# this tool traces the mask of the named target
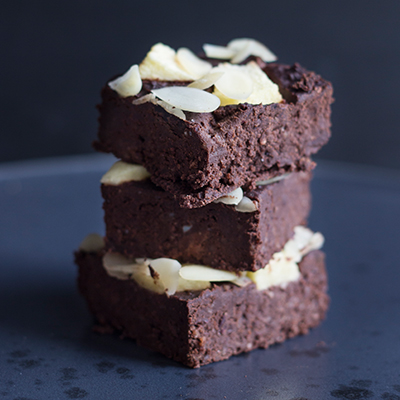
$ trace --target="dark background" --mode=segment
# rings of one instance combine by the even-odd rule
[[[54,1],[21,1],[3,2],[0,17],[1,49],[0,77],[1,93],[1,111],[0,162],[32,158],[92,152],[90,144],[96,135],[97,121],[95,106],[99,100],[99,92],[106,80],[117,73],[125,72],[131,64],[140,62],[153,44],[160,41],[175,48],[185,46],[199,52],[203,43],[224,44],[234,37],[253,37],[265,43],[285,63],[299,62],[306,67],[316,71],[334,84],[336,101],[333,107],[333,136],[328,146],[319,153],[320,158],[363,163],[400,168],[400,103],[397,98],[400,91],[400,2],[391,0],[366,2],[362,0],[333,1],[317,0],[223,2],[201,1],[131,1],[125,0],[103,1],[86,0]]]

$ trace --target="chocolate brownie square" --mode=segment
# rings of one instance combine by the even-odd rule
[[[138,344],[159,352],[172,359],[194,368],[213,362],[226,359],[233,355],[259,348],[264,348],[300,334],[305,334],[312,328],[318,325],[325,316],[329,301],[327,294],[327,278],[324,265],[324,254],[320,251],[313,251],[304,257],[299,266],[301,277],[285,286],[275,286],[265,290],[258,290],[253,283],[242,288],[229,283],[212,284],[212,288],[200,291],[178,292],[171,296],[150,291],[140,286],[133,280],[120,280],[108,275],[102,264],[102,253],[78,251],[76,255],[76,261],[79,267],[78,283],[81,294],[86,298],[89,308],[104,331],[115,330],[122,333],[123,337],[135,339]]]
[[[138,258],[146,257],[151,258],[166,257],[176,259],[183,263],[195,263],[231,271],[256,270],[265,266],[275,252],[279,251],[292,236],[294,226],[305,224],[310,210],[311,197],[310,190],[311,173],[300,172],[292,174],[277,182],[245,191],[245,195],[258,206],[254,212],[238,212],[234,206],[220,203],[211,203],[203,207],[195,209],[181,208],[173,196],[154,185],[150,180],[125,182],[119,185],[103,184],[101,188],[104,201],[106,232],[106,247],[109,251],[121,253],[129,257]]]
[[[137,96],[122,98],[107,85],[102,92],[102,102],[98,108],[100,112],[98,138],[93,147],[100,151],[110,152],[125,162],[142,164],[151,174],[152,181],[177,198],[182,207],[193,208],[204,206],[222,195],[256,180],[263,179],[292,171],[310,171],[314,165],[310,158],[330,138],[330,105],[333,101],[331,84],[313,72],[308,71],[297,64],[290,66],[272,63],[264,66],[264,72],[278,85],[283,98],[283,102],[264,105],[240,104],[221,107],[211,113],[188,113],[185,121],[167,112],[161,107],[152,103],[132,104],[133,100],[146,94],[153,88],[169,85],[177,85],[177,82],[143,81],[143,89]]]

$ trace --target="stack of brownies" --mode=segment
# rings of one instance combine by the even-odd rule
[[[200,58],[184,47],[176,51],[160,43],[153,46],[141,64],[132,66],[126,73],[111,80],[102,91],[98,138],[94,145],[97,150],[114,154],[119,159],[102,178],[106,232],[105,238],[91,234],[83,241],[76,255],[79,272],[79,288],[103,332],[113,330],[190,367],[197,367],[257,348],[264,348],[299,334],[305,334],[323,319],[329,302],[321,234],[313,232],[306,227],[311,202],[310,187],[311,171],[315,164],[309,157],[328,141],[330,134],[330,105],[333,101],[331,84],[297,64],[289,66],[276,63],[276,57],[260,43],[250,39],[235,39],[226,46],[204,45],[205,54]]]

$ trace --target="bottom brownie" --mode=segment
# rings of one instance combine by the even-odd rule
[[[120,280],[109,276],[102,265],[102,254],[80,251],[75,254],[79,269],[78,283],[80,291],[87,301],[90,309],[98,321],[106,330],[115,329],[121,332],[123,336],[134,339],[141,345],[159,352],[192,368],[226,359],[233,355],[259,348],[264,348],[300,334],[306,334],[309,329],[318,325],[325,315],[329,301],[327,294],[327,278],[324,263],[324,253],[320,251],[313,251],[304,257],[299,264],[301,277],[298,281],[290,283],[284,288],[276,286],[263,291],[258,291],[253,283],[242,288],[231,284],[213,284],[211,289],[192,292],[179,292],[171,296],[156,293],[143,288],[131,280]]]

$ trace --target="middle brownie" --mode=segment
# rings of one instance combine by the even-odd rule
[[[231,271],[253,271],[265,267],[274,253],[280,251],[288,240],[293,236],[293,227],[306,223],[310,208],[310,173],[293,173],[283,180],[248,191],[243,193],[257,205],[257,210],[253,212],[238,212],[234,206],[221,203],[211,203],[201,208],[193,209],[181,208],[172,195],[155,186],[150,180],[126,182],[118,185],[102,184],[101,188],[104,201],[106,232],[106,250],[117,252],[133,258],[153,258],[166,257],[176,259],[182,263],[194,263]]]

